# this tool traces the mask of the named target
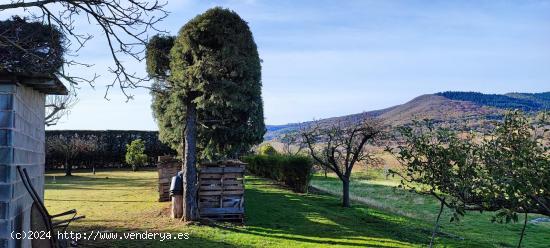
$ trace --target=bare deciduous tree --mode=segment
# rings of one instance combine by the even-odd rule
[[[71,109],[78,101],[76,95],[72,93],[67,94],[69,95],[49,95],[46,97],[45,110],[45,126],[52,126],[56,125],[61,118],[69,114]]]
[[[373,120],[354,123],[340,123],[330,124],[322,127],[318,125],[303,131],[302,135],[312,157],[318,163],[334,172],[342,182],[343,188],[343,195],[342,204],[345,208],[350,206],[349,190],[350,178],[354,165],[361,161],[367,163],[377,161],[370,152],[365,149],[366,145],[374,141],[382,132],[379,123]]]
[[[155,26],[167,16],[168,12],[163,9],[166,4],[155,1],[127,0],[37,0],[33,1],[11,0],[10,3],[0,4],[0,13],[3,11],[20,9],[26,12],[33,21],[39,21],[45,24],[55,26],[69,39],[65,45],[68,51],[78,52],[90,40],[94,38],[92,34],[82,33],[78,21],[78,17],[83,16],[87,23],[97,26],[106,39],[113,63],[109,68],[109,72],[114,75],[114,80],[107,85],[106,98],[110,88],[118,86],[129,100],[132,96],[127,93],[125,89],[140,87],[140,83],[148,79],[138,75],[134,72],[129,71],[122,59],[128,57],[141,61],[144,57],[145,45],[148,39],[148,31],[158,31]],[[64,66],[56,75],[61,79],[69,83],[73,87],[84,82],[92,86],[98,75],[87,78],[71,75],[65,72],[65,66],[82,66],[89,67],[93,65],[71,60],[66,60]],[[25,49],[18,43],[25,42],[4,34],[0,31],[0,46],[10,46],[14,49]],[[24,52],[31,56],[37,51],[25,50]]]
[[[72,166],[71,162],[78,154],[91,151],[97,148],[97,138],[93,137],[84,138],[77,135],[72,137],[62,136],[64,135],[60,135],[51,137],[46,140],[46,148],[48,153],[55,153],[62,154],[65,159],[65,172],[66,176],[72,176]]]
[[[292,155],[296,155],[300,153],[305,149],[307,145],[303,142],[303,136],[299,134],[301,133],[296,132],[292,132],[284,135],[283,136],[280,140],[280,141],[283,145],[283,151],[285,154]]]

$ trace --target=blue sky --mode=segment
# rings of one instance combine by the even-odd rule
[[[191,18],[214,6],[223,6],[234,10],[250,24],[263,62],[263,92],[266,124],[281,124],[356,113],[383,108],[403,103],[419,95],[449,90],[476,91],[487,93],[530,92],[550,91],[550,1],[416,1],[412,0],[394,1],[262,1],[258,0],[238,1],[171,1],[167,5],[172,15],[158,26],[174,34]],[[99,36],[80,53],[80,60],[97,65],[91,70],[74,72],[84,75],[93,71],[103,75],[94,90],[83,85],[79,93],[81,100],[68,117],[52,129],[124,129],[157,130],[150,109],[150,98],[146,90],[134,90],[135,100],[126,103],[120,92],[110,92],[110,101],[103,100],[104,86],[111,78],[104,70],[110,62],[103,38]],[[136,71],[142,73],[145,65],[133,62],[130,66]]]

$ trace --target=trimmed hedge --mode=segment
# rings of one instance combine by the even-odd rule
[[[148,164],[154,165],[158,156],[169,155],[176,155],[177,153],[159,140],[157,131],[106,130],[104,131],[82,130],[48,130],[45,132],[47,144],[51,139],[55,139],[61,137],[68,139],[76,137],[96,140],[95,149],[91,151],[80,153],[69,162],[76,168],[103,168],[117,167],[125,164],[126,145],[137,139],[143,140],[145,144],[145,153],[149,158]],[[50,151],[46,151],[46,169],[50,169],[63,168],[65,161],[65,155]]]
[[[272,179],[282,183],[292,189],[293,191],[303,193],[307,192],[312,173],[313,162],[309,157],[298,155],[249,155],[251,156],[246,156],[242,159],[247,163],[247,168],[249,172],[255,175]]]

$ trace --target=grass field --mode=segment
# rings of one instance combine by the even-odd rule
[[[178,220],[173,220],[168,217],[169,203],[157,203],[156,171],[99,171],[95,176],[90,173],[77,173],[71,177],[65,177],[57,173],[47,173],[45,203],[52,213],[74,208],[88,217],[71,225],[74,231],[151,232],[189,233],[190,238],[186,240],[100,240],[92,241],[80,240],[81,247],[279,247],[423,247],[429,240],[431,221],[425,221],[420,218],[412,218],[357,204],[348,209],[339,207],[339,198],[331,195],[296,194],[262,179],[247,176],[246,191],[246,226],[228,225],[185,225]],[[464,241],[449,234],[438,239],[439,247],[498,247],[497,237],[487,238],[480,234],[464,236]],[[535,228],[529,226],[526,247],[536,247],[533,236]],[[460,229],[448,229],[446,225],[444,230],[461,236]],[[515,234],[516,226],[511,226],[506,234]],[[549,228],[538,230],[541,236],[548,234]],[[505,238],[507,243],[513,243],[515,236]],[[476,227],[469,232],[484,232]],[[491,235],[499,236],[498,232]],[[321,181],[316,178],[316,183]]]
[[[399,180],[390,177],[386,178],[382,170],[371,170],[367,172],[361,170],[354,173],[350,189],[352,199],[366,204],[371,207],[388,212],[395,213],[425,222],[434,222],[439,206],[437,201],[428,196],[423,196],[413,193],[396,189]],[[450,211],[447,210],[442,218],[442,232],[457,235],[466,240],[476,240],[491,244],[489,247],[516,247],[523,224],[523,217],[520,218],[518,223],[504,224],[491,223],[492,213],[469,212],[459,223],[450,223]],[[523,242],[523,247],[550,247],[550,223],[541,223],[537,224],[527,224],[526,235]],[[321,175],[315,175],[311,183],[314,187],[336,195],[341,195],[341,183],[335,176],[329,174],[328,179]],[[528,219],[533,219],[540,216],[531,215]]]

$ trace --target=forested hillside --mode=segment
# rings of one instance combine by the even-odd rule
[[[494,94],[484,94],[476,92],[453,92],[449,91],[435,94],[452,100],[467,101],[472,102],[479,105],[505,109],[520,109],[524,111],[539,111],[547,109],[550,109],[550,92],[536,93],[509,93],[504,95]]]

